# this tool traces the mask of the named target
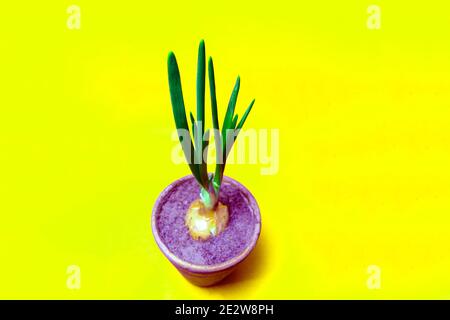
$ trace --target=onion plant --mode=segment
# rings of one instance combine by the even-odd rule
[[[217,205],[227,157],[254,104],[255,100],[252,101],[240,119],[235,111],[240,85],[240,77],[238,76],[230,97],[221,130],[219,126],[214,67],[212,57],[208,61],[208,70],[212,117],[216,154],[216,165],[214,174],[207,174],[207,152],[209,144],[210,130],[205,130],[205,85],[206,69],[205,46],[203,39],[199,45],[197,67],[196,98],[196,118],[191,112],[189,116],[190,120],[190,127],[187,119],[181,83],[180,74],[176,58],[172,51],[168,56],[168,75],[172,109],[180,143],[188,164],[193,175],[200,186],[200,199],[206,208],[214,209]]]

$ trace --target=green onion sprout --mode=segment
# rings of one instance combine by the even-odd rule
[[[240,77],[238,76],[230,98],[224,119],[220,131],[218,117],[214,68],[213,61],[210,56],[208,63],[208,72],[211,103],[212,119],[216,153],[216,165],[214,174],[208,175],[206,156],[209,144],[210,129],[205,131],[205,82],[206,72],[205,45],[203,40],[199,44],[198,53],[196,91],[196,118],[190,112],[190,130],[187,118],[183,96],[179,70],[176,58],[172,51],[168,56],[168,75],[172,109],[180,143],[190,169],[193,175],[200,186],[200,199],[206,208],[213,209],[217,205],[227,157],[254,104],[255,100],[250,103],[240,120],[235,111],[240,85]]]

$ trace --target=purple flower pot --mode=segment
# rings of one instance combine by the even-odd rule
[[[157,244],[163,253],[182,275],[195,285],[202,286],[208,286],[218,283],[233,271],[250,253],[254,248],[259,237],[261,226],[261,220],[259,208],[253,196],[243,185],[228,177],[223,178],[219,201],[227,205],[230,215],[229,223],[225,231],[215,237],[205,240],[192,240],[184,223],[185,213],[191,202],[198,198],[199,188],[193,176],[189,175],[174,182],[166,188],[157,199],[153,209],[151,221],[153,235]]]

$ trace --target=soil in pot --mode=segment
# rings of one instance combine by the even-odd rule
[[[188,229],[185,225],[185,217],[187,210],[192,202],[198,198],[200,189],[194,177],[184,180],[173,188],[161,205],[159,214],[156,218],[156,225],[160,237],[162,241],[173,254],[179,258],[189,263],[208,266],[223,263],[239,255],[245,248],[249,246],[254,234],[256,225],[256,218],[252,212],[245,194],[233,185],[229,183],[223,183],[221,188],[219,201],[228,207],[229,215],[229,220],[227,228],[217,236],[204,240],[194,240],[190,235]]]

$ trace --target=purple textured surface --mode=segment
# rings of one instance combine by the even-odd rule
[[[255,218],[248,204],[247,198],[240,190],[233,185],[225,182],[222,186],[220,196],[220,202],[228,206],[229,214],[230,214],[228,228],[218,236],[211,238],[205,241],[197,241],[192,239],[184,222],[185,214],[191,202],[198,198],[199,192],[199,187],[196,181],[192,178],[184,181],[172,189],[162,202],[159,213],[156,218],[156,225],[161,239],[172,253],[187,262],[199,265],[212,265],[224,262],[238,255],[248,246],[254,232],[255,224]]]

